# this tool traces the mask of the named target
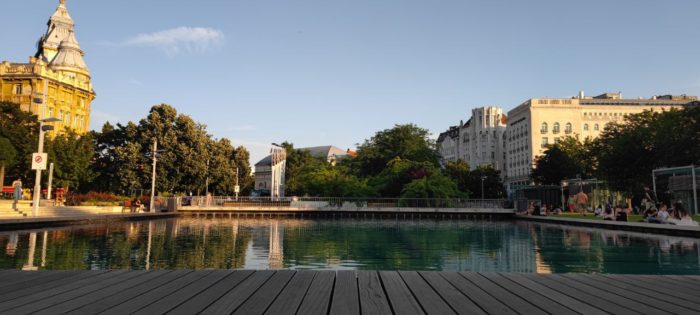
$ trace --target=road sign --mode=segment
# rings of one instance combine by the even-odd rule
[[[47,153],[33,153],[32,158],[32,170],[46,170],[47,168]]]
[[[240,191],[240,187],[239,185],[235,185],[234,187],[234,191],[235,193],[239,193]]]

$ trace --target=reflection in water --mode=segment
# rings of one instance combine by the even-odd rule
[[[182,218],[178,219],[120,223],[19,232],[0,233],[0,245],[6,249],[0,256],[0,269],[51,270],[82,269],[235,269],[336,269],[492,271],[552,273],[583,272],[665,274],[700,274],[699,240],[695,239],[525,222],[489,221],[393,220],[357,219],[328,220],[274,219],[215,219]],[[41,233],[41,261],[35,259],[38,233]]]

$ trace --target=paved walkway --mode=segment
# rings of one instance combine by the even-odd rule
[[[0,313],[7,314],[164,314],[325,314],[629,314],[700,314],[700,276],[629,276],[607,275],[549,275],[498,273],[331,271],[254,271],[244,270],[186,271],[91,271],[23,272],[13,271],[0,271]]]

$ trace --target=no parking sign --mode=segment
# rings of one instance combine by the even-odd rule
[[[47,153],[33,153],[32,158],[32,170],[46,170],[47,166]]]

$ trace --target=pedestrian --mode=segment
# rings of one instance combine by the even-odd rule
[[[18,178],[12,183],[13,191],[13,209],[17,211],[17,204],[22,197],[22,182],[20,178]]]
[[[588,200],[589,202],[588,196],[581,190],[576,196],[576,204],[579,211],[585,216],[586,215]]]

